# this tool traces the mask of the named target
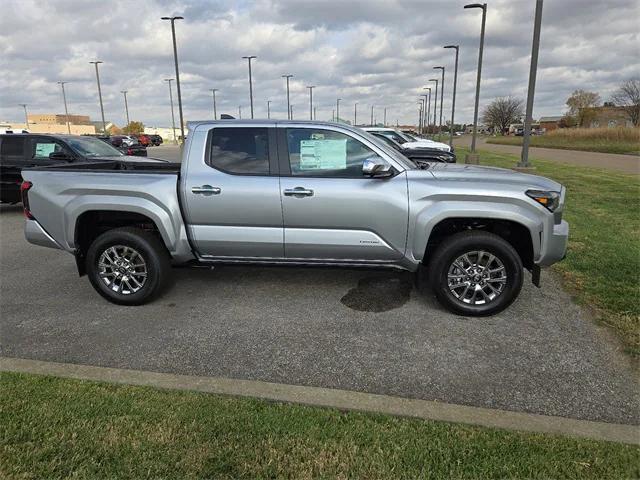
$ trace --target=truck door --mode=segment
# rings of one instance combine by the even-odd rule
[[[281,194],[284,222],[286,258],[346,262],[389,262],[402,258],[405,252],[408,226],[408,199],[406,173],[398,171],[392,178],[371,178],[362,174],[363,160],[379,155],[375,146],[365,139],[345,132],[340,132],[321,126],[300,124],[294,128],[278,127],[278,133],[281,174]]]
[[[198,254],[204,258],[229,259],[275,259],[284,257],[282,211],[280,196],[274,124],[232,125],[213,126],[202,125],[196,128],[191,137],[188,163],[181,179],[181,196],[185,210],[185,218],[191,239]]]

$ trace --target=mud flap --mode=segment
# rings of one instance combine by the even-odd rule
[[[541,268],[537,265],[533,265],[532,269],[531,270],[532,278],[532,282],[535,286],[539,288],[541,287],[540,282],[541,272]]]

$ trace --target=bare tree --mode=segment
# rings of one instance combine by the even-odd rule
[[[626,112],[634,126],[638,126],[640,122],[640,79],[636,78],[624,82],[617,91],[613,94],[612,98],[616,105],[624,107]]]
[[[601,101],[599,93],[590,92],[583,90],[575,90],[567,100],[565,104],[569,107],[568,114],[576,118],[577,124],[582,127],[588,121],[593,118],[594,114],[593,107],[599,106]]]
[[[524,100],[508,96],[510,97],[499,97],[495,99],[483,110],[481,119],[483,123],[496,129],[504,133],[508,128],[510,124],[518,122],[524,114],[523,101]]]

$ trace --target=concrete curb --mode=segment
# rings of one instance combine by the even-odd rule
[[[0,357],[0,371],[50,375],[68,378],[193,391],[248,397],[349,410],[380,413],[439,421],[462,423],[494,428],[540,433],[555,434],[640,445],[640,426],[616,424],[475,407],[342,390],[223,378],[193,376],[40,361],[14,358]]]

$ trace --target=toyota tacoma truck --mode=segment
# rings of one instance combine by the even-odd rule
[[[490,315],[505,309],[519,294],[526,269],[532,272],[533,282],[539,285],[540,269],[564,258],[568,237],[568,224],[562,218],[566,188],[550,179],[505,169],[453,164],[415,164],[366,131],[341,124],[295,121],[226,120],[189,123],[189,134],[180,163],[110,161],[37,167],[23,171],[22,193],[26,220],[26,237],[29,242],[73,253],[80,276],[86,274],[97,292],[111,302],[127,305],[145,304],[160,294],[172,276],[172,265],[263,264],[390,268],[422,273],[442,305],[457,313],[475,316]]]

